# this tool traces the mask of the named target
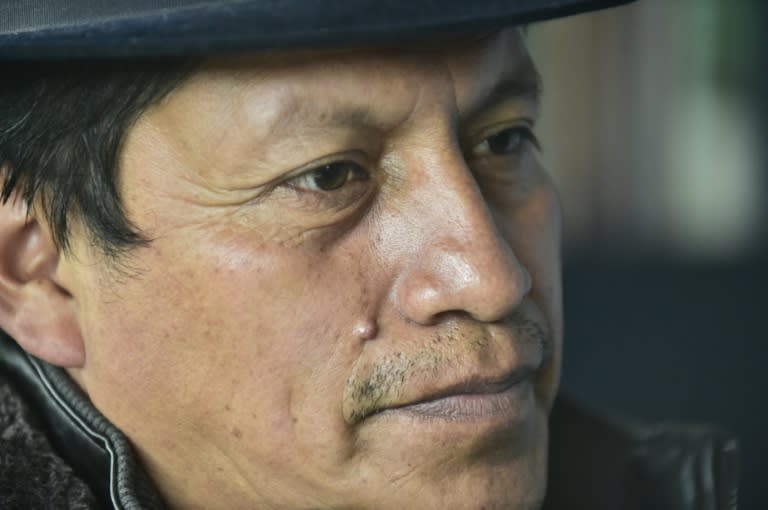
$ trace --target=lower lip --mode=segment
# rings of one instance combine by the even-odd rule
[[[508,423],[524,420],[532,406],[533,395],[531,380],[525,379],[501,391],[493,393],[453,395],[383,411],[381,414],[394,414],[407,415],[413,418],[429,421],[462,422],[495,421],[502,421]]]

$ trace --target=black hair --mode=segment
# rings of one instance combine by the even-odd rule
[[[0,165],[2,169],[0,198],[4,204],[15,194],[29,206],[39,205],[50,227],[54,241],[59,249],[69,249],[73,214],[81,221],[93,244],[114,260],[132,248],[149,242],[126,217],[117,186],[118,168],[121,146],[127,131],[148,107],[161,100],[191,72],[192,62],[185,60],[128,60],[109,61],[0,62]]]

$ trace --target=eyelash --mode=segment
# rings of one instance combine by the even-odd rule
[[[363,181],[371,179],[370,173],[361,165],[351,160],[343,160],[325,164],[295,177],[289,181],[291,187],[298,188],[321,193],[335,191],[352,181]],[[305,185],[304,186],[298,185],[303,181],[308,184],[313,178],[315,179],[316,189],[311,189],[311,186]],[[326,182],[327,186],[325,188],[317,180],[330,177],[330,182]],[[336,176],[328,174],[335,170],[341,170],[346,173],[337,175]],[[339,176],[343,179],[334,178]]]
[[[289,188],[325,195],[339,193],[351,182],[358,182],[370,180],[372,175],[364,166],[352,160],[341,160],[327,163],[307,171],[291,179],[286,183]],[[541,150],[539,142],[529,126],[512,126],[497,131],[484,139],[473,147],[470,152],[473,156],[486,157],[509,155],[520,152],[526,142],[532,144],[537,150]],[[340,170],[346,172],[341,179],[335,178],[327,173]],[[324,188],[317,180],[331,177],[330,185]],[[509,137],[514,137],[510,141]]]
[[[371,182],[375,178],[366,166],[350,159],[336,161],[331,161],[308,170],[284,182],[284,187],[296,193],[304,207],[316,211],[341,211],[360,203],[367,196],[371,196],[371,191],[375,187]]]
[[[532,144],[537,150],[541,150],[540,143],[529,126],[511,126],[513,127],[504,128],[485,138],[479,143],[472,147],[471,154],[475,156],[485,157],[496,156],[502,156],[520,152],[526,142]],[[509,146],[510,141],[503,138],[505,136],[517,136],[513,148],[504,149],[497,146],[500,144]]]

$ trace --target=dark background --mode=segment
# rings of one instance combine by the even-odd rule
[[[641,0],[631,6],[530,26],[526,37],[544,79],[544,116],[537,132],[544,148],[541,156],[561,189],[565,209],[564,288],[566,331],[562,389],[575,398],[616,417],[642,421],[708,422],[738,436],[742,455],[740,509],[768,509],[768,492],[761,483],[768,454],[768,262],[768,27],[768,2],[744,0]]]
[[[740,509],[768,509],[768,495],[762,483],[768,450],[768,398],[768,359],[766,343],[765,311],[768,258],[764,256],[724,263],[688,263],[653,257],[637,258],[605,258],[596,253],[568,259],[565,272],[566,336],[562,387],[569,394],[614,416],[649,421],[704,422],[715,424],[739,438],[742,456],[740,498]]]

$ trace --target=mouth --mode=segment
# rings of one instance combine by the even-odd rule
[[[390,344],[375,344],[369,354],[356,362],[345,386],[342,401],[342,414],[346,423],[352,426],[365,423],[418,420],[447,423],[476,422],[468,430],[478,424],[505,427],[528,420],[550,396],[548,380],[553,352],[549,329],[545,320],[533,303],[502,324],[480,328],[473,323],[457,324],[410,352],[391,352]],[[459,430],[455,425],[450,430]]]
[[[536,371],[534,367],[522,367],[510,372],[501,379],[475,377],[435,391],[417,400],[375,410],[369,417],[393,415],[399,415],[425,421],[464,422],[498,420],[505,422],[517,421],[525,417],[533,399],[533,381]]]

